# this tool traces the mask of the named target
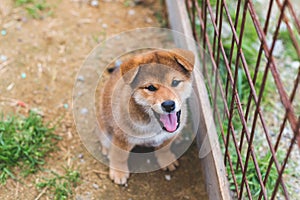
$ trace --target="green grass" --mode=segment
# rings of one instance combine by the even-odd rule
[[[31,112],[28,117],[14,116],[4,118],[2,114],[0,121],[0,183],[5,184],[8,178],[19,180],[19,176],[16,175],[16,171],[20,172],[21,176],[25,177],[30,174],[34,173],[39,170],[41,165],[45,164],[45,156],[51,151],[55,149],[55,144],[60,138],[53,133],[55,128],[56,127],[51,127],[47,124],[44,124],[42,118],[38,115],[32,112]]]
[[[252,161],[251,155],[248,164],[246,175],[247,181],[248,179],[249,188],[251,192],[252,198],[257,199],[261,191],[261,188],[253,160]],[[242,179],[243,173],[240,167],[237,171],[236,168],[238,161],[238,156],[237,156],[235,148],[232,141],[229,145],[229,151],[235,172],[237,184],[240,186]],[[268,180],[265,186],[268,197],[270,197],[272,193],[275,186],[276,181],[278,177],[278,174],[274,164],[273,164],[271,168],[270,172],[268,176]],[[262,178],[264,179],[268,166],[269,162],[271,158],[271,153],[269,152],[264,155],[265,156],[260,156],[257,160],[259,168],[262,174]],[[230,169],[230,167],[227,167],[227,172],[229,176],[230,189],[234,191],[235,191],[235,188],[234,183]],[[276,155],[279,162],[283,161],[285,155],[284,151],[280,150],[279,149]],[[246,150],[241,154],[242,158],[242,162],[245,163],[246,157]],[[256,153],[259,153],[259,145],[254,145],[254,149]],[[242,196],[247,196],[247,194],[245,186],[244,187],[244,191],[243,189],[244,195]],[[287,170],[286,173],[288,173]]]
[[[250,156],[247,168],[246,176],[251,194],[253,199],[257,199],[261,191],[261,188],[255,166],[253,161],[251,155]],[[272,156],[270,152],[262,152],[260,149],[261,145],[257,144],[258,143],[253,143],[253,148],[256,155],[257,161],[263,180],[264,180],[269,163]],[[238,161],[238,156],[231,135],[230,137],[228,146],[228,150],[234,170],[235,177],[239,188],[240,189],[242,181],[243,175],[240,165],[238,169],[236,168]],[[272,194],[274,187],[278,177],[278,174],[276,169],[274,163],[273,163],[265,186],[268,197]],[[236,191],[234,182],[233,178],[228,161],[227,162],[226,168],[227,172],[231,191]],[[285,155],[284,151],[279,149],[276,154],[276,156],[280,164],[284,159]],[[244,145],[241,152],[242,163],[245,164],[247,151],[247,147],[248,146]],[[234,118],[232,122],[234,127],[237,132],[243,128],[239,120],[234,120]],[[225,145],[222,139],[220,133],[219,138],[222,152],[225,152]],[[227,119],[222,122],[223,129],[227,129],[228,123]],[[246,189],[244,184],[243,195],[244,197],[248,197]],[[220,132],[220,127],[217,122],[217,131]],[[238,117],[235,112],[233,118]],[[286,170],[285,173],[290,174],[290,171]],[[235,137],[239,138],[239,134]],[[281,191],[281,188],[278,190]]]
[[[125,7],[130,7],[131,3],[132,5],[132,0],[125,0],[123,4],[124,4]]]
[[[160,9],[154,13],[154,15],[159,23],[162,29],[163,28],[167,28],[168,24],[167,17],[166,19],[165,12],[167,12],[163,9],[165,9],[165,4],[163,0],[160,0]]]
[[[247,64],[252,80],[254,76],[255,65],[258,57],[259,39],[249,13],[247,13],[241,49],[242,48]],[[238,65],[237,84],[237,90],[242,106],[244,115],[250,92],[250,86],[240,60]],[[264,92],[262,97],[261,106],[266,112],[272,112],[274,103],[273,96],[277,94],[276,88],[270,73],[269,73],[266,80]],[[287,30],[281,30],[277,39],[282,40],[285,51],[280,57],[290,58],[293,61],[299,61],[299,57],[296,53],[295,48]],[[246,174],[252,197],[256,199],[261,190],[257,175],[252,158],[250,158]],[[265,176],[265,172],[267,169],[271,155],[266,149],[263,153],[259,149],[262,141],[254,141],[254,149],[257,154],[257,160],[263,179]],[[234,167],[234,172],[236,176],[238,185],[240,185],[242,181],[242,177],[243,173],[240,168],[236,169],[238,158],[231,136],[230,137],[228,150]],[[263,83],[263,77],[266,64],[266,59],[262,59],[258,70],[255,88],[256,94],[258,95]],[[278,176],[275,166],[273,163],[266,186],[266,189],[269,197],[273,189]],[[232,120],[232,124],[235,130],[235,135],[238,141],[243,127],[235,105]],[[225,90],[227,75],[227,69],[226,69],[223,56],[221,54],[218,68],[218,72],[221,79],[223,89]],[[229,58],[231,48],[232,34],[229,36],[221,38],[227,58]],[[206,29],[211,45],[213,45],[214,31],[212,23],[207,22]],[[228,119],[225,117],[220,125],[216,119],[216,122],[218,133],[221,133],[220,126],[224,126],[225,138],[228,133]],[[237,46],[234,45],[231,67],[232,74],[234,74],[236,64]],[[231,18],[234,23],[236,12],[236,3],[228,3]],[[228,162],[227,165],[228,178],[230,183],[230,188],[235,191],[233,179]],[[276,155],[280,163],[282,162],[285,155],[285,153],[279,149]],[[220,111],[224,110],[224,106],[220,100],[220,93],[218,92],[217,106]],[[241,27],[242,11],[240,11],[239,22],[237,26],[237,35],[240,35]],[[227,106],[230,108],[232,89],[229,87],[227,102]],[[245,163],[246,157],[245,141],[241,154],[243,163]],[[253,117],[253,107],[250,107],[249,119],[248,124],[250,124]],[[210,81],[214,89],[214,77],[206,77],[206,81]],[[221,136],[219,139],[224,153],[225,151],[224,142]],[[201,34],[201,29],[200,25],[196,25],[196,30],[197,34]],[[209,3],[215,8],[216,4],[216,0],[213,0]],[[208,75],[212,74],[212,69],[207,68]],[[229,22],[225,22],[227,18],[224,14],[223,19],[223,24]],[[285,174],[290,175],[292,172],[286,169]],[[300,39],[295,32],[296,40],[300,42]],[[244,187],[244,196],[246,196],[246,190]],[[200,6],[202,1],[203,0],[198,0]],[[265,19],[260,19],[262,23]],[[213,54],[217,55],[216,50]],[[213,102],[210,97],[211,104]],[[208,95],[211,97],[212,93]],[[209,91],[213,93],[215,91]]]
[[[39,19],[37,18],[42,18],[45,14],[44,12],[47,10],[49,11],[46,14],[48,16],[52,14],[51,10],[50,12],[49,10],[49,6],[46,1],[47,0],[15,0],[17,6],[24,6],[27,11],[28,14],[34,18]]]
[[[279,34],[278,39],[279,39],[283,41],[284,49],[285,49],[282,56],[291,58],[291,59],[296,61],[300,61],[300,59],[298,55],[293,44],[292,38],[291,40],[290,34],[288,30],[282,30],[284,31],[280,31]],[[298,33],[297,35],[296,29],[294,32],[295,38],[298,44],[300,44],[300,37]]]
[[[62,175],[55,172],[51,171],[52,177],[50,178],[46,178],[45,177],[43,181],[37,183],[36,186],[39,190],[46,189],[51,192],[51,199],[59,200],[63,200],[68,199],[73,195],[73,188],[76,187],[80,180],[80,175],[78,171],[68,168],[64,168],[65,172],[66,173]]]

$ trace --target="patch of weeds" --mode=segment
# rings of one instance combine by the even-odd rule
[[[106,39],[107,35],[106,31],[102,31],[98,34],[96,34],[92,35],[92,37],[93,41],[97,43],[101,43],[102,42]]]
[[[14,116],[4,119],[3,114],[0,120],[0,183],[5,184],[8,178],[18,179],[13,171],[18,167],[20,170],[22,176],[26,176],[35,172],[38,171],[40,165],[44,165],[45,161],[44,157],[51,151],[55,149],[55,144],[60,138],[53,133],[55,128],[43,123],[42,118],[38,115],[32,112],[31,112],[28,117],[18,117]]]
[[[73,194],[73,190],[79,183],[80,179],[80,175],[78,171],[68,168],[64,168],[65,172],[66,173],[62,175],[55,172],[51,171],[52,177],[50,178],[46,178],[45,177],[43,181],[37,183],[36,186],[39,190],[45,189],[51,192],[51,199],[60,200],[69,199]]]
[[[32,3],[35,1],[33,0],[16,0],[17,5],[22,5]]]
[[[133,4],[132,0],[125,0],[123,4],[124,4],[125,7],[129,7]]]
[[[253,199],[257,199],[261,191],[261,187],[253,160],[252,159],[251,154],[250,156],[246,173],[246,178],[248,182],[249,187]],[[231,136],[230,135],[228,146],[228,153],[230,156],[232,164],[234,168],[234,172],[239,190],[241,185],[243,177],[243,172],[241,169],[240,164],[238,169],[236,168],[238,161],[238,155]],[[260,150],[261,145],[257,144],[253,144],[253,148],[256,153],[257,162],[263,179],[264,180],[268,168],[269,162],[272,157],[270,151],[265,153]],[[268,196],[270,196],[272,193],[278,178],[278,174],[274,162],[271,167],[265,187]],[[235,135],[236,135],[238,142],[240,135],[236,133],[242,130],[242,125],[234,118],[238,117],[236,113],[233,113],[233,118],[232,123],[236,131]],[[236,191],[232,173],[231,172],[229,163],[227,163],[226,168],[228,176],[228,180],[232,191]],[[277,159],[281,164],[285,157],[285,152],[279,149],[276,154]],[[242,163],[245,164],[247,152],[247,146],[244,145],[241,151],[241,155]],[[219,133],[219,139],[222,152],[225,152],[225,145],[221,136]],[[228,125],[228,119],[224,119],[222,123],[223,129],[226,130]],[[244,185],[243,195],[244,197],[248,196],[247,192]],[[292,172],[286,169],[284,174],[292,174]],[[217,131],[220,132],[220,124],[217,124]],[[281,188],[279,188],[279,192],[281,192]],[[225,133],[226,138],[227,133]],[[289,185],[285,185],[289,187]]]
[[[159,23],[162,28],[166,28],[168,25],[168,23],[166,15],[166,11],[165,2],[162,0],[160,0],[160,8],[158,12],[157,10],[154,14]]]
[[[284,52],[283,50],[284,57],[289,57],[293,60],[295,60],[299,61],[300,59],[295,48],[289,32],[288,30],[282,30],[284,31],[280,31],[279,34],[278,39],[282,40],[284,47]],[[296,33],[296,31],[294,31],[295,38],[298,44],[300,44],[300,39],[299,34]]]
[[[241,69],[239,69],[238,74],[238,79],[237,88],[240,99],[243,104],[246,104],[248,101],[249,95],[251,91],[245,72]],[[262,98],[262,105],[265,109],[269,110],[270,108],[270,101],[273,101],[272,94],[273,96],[276,91],[275,85],[272,83],[271,75],[270,75],[266,78],[264,90]],[[257,95],[259,94],[260,90],[262,87],[263,81],[264,71],[260,70],[257,73],[256,77],[255,88],[254,86]],[[254,76],[254,71],[252,70],[251,69],[250,74],[252,81]]]
[[[255,65],[258,55],[259,43],[259,39],[249,13],[247,13],[246,18],[245,27],[244,27],[242,43],[241,48],[243,52],[246,61],[249,69],[252,70],[254,69]],[[230,37],[226,37],[222,38],[222,41],[223,45],[227,58],[229,58],[231,49],[232,47],[232,36]],[[238,48],[236,44],[233,46],[232,61],[233,66],[235,66],[236,62],[236,58],[238,54],[237,51]],[[236,30],[238,36],[240,35],[241,29],[241,23],[242,16],[239,16],[239,21]],[[235,18],[235,14],[231,14],[232,15],[232,19],[234,22]],[[228,25],[229,27],[229,22],[225,21],[223,23]],[[234,13],[235,9],[232,9],[231,13]],[[241,64],[241,56],[239,59],[240,64],[239,67]],[[212,38],[213,34],[209,34]]]
[[[155,12],[155,16],[162,28],[167,27],[167,20],[166,20],[161,12]]]
[[[49,10],[49,6],[46,1],[47,0],[15,0],[17,6],[24,6],[26,9],[29,15],[36,19],[41,18],[44,16],[44,12],[47,10]],[[47,16],[51,15],[52,13],[52,11],[49,11],[47,14]]]
[[[249,188],[251,192],[252,198],[257,199],[261,191],[261,188],[257,174],[254,163],[251,157],[251,155],[249,160],[246,174],[246,178],[248,181]],[[278,178],[278,174],[275,166],[274,162],[269,173],[268,178],[268,179],[265,186],[267,194],[270,197],[272,193]],[[269,163],[270,160],[272,156],[270,152],[266,153],[268,154],[261,156],[258,160],[257,158],[258,165],[262,174],[262,179],[264,180]],[[229,144],[229,153],[231,156],[232,163],[234,167],[237,166],[238,160],[237,154],[235,148],[233,144]],[[237,171],[235,168],[235,174],[238,186],[239,185],[240,185],[242,181],[243,173],[240,167]],[[229,174],[229,178],[230,188],[231,190],[235,191],[235,188],[229,165],[227,165],[227,173]],[[280,150],[278,150],[276,155],[279,162],[283,161],[285,155],[284,151]],[[245,163],[246,157],[246,150],[245,153],[241,154],[243,163]],[[255,149],[255,152],[259,152],[258,145],[256,145],[254,149]],[[247,193],[245,187],[244,190],[244,196],[247,196]],[[288,173],[288,171],[285,172]]]

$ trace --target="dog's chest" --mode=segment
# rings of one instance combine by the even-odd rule
[[[163,142],[173,137],[177,134],[177,131],[173,133],[168,133],[164,131],[161,131],[161,133],[151,136],[146,137],[142,137],[130,136],[127,138],[129,143],[137,145],[148,146],[156,147],[160,146]]]
[[[172,133],[167,132],[163,130],[157,122],[156,122],[154,118],[151,124],[150,122],[147,126],[136,126],[134,127],[135,131],[135,134],[129,135],[127,137],[129,143],[137,145],[150,146],[155,147],[159,146],[165,141],[173,137],[181,131],[181,127],[176,131]]]

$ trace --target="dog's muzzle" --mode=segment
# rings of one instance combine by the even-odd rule
[[[179,128],[180,124],[181,109],[180,111],[176,112],[160,114],[154,111],[153,111],[156,118],[160,124],[163,130],[164,130],[170,133],[174,132]]]

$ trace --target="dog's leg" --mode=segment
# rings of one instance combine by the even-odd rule
[[[107,156],[108,154],[108,152],[110,145],[111,142],[108,134],[105,134],[103,130],[101,129],[95,128],[95,133],[98,137],[101,145],[99,147],[100,152],[101,150],[102,155]]]
[[[172,143],[173,137],[172,139],[166,140],[163,144],[158,147],[155,148],[155,155],[157,159],[157,161],[161,168],[164,170],[174,171],[179,165],[179,163],[176,159],[176,156],[172,153],[170,149]]]
[[[112,180],[117,184],[121,184],[121,185],[126,183],[128,178],[129,178],[128,160],[129,154],[132,149],[135,146],[131,144],[126,143],[128,142],[121,141],[115,137],[113,137],[113,142],[109,150],[109,158],[110,164],[109,162],[110,168],[109,175],[111,179]]]

